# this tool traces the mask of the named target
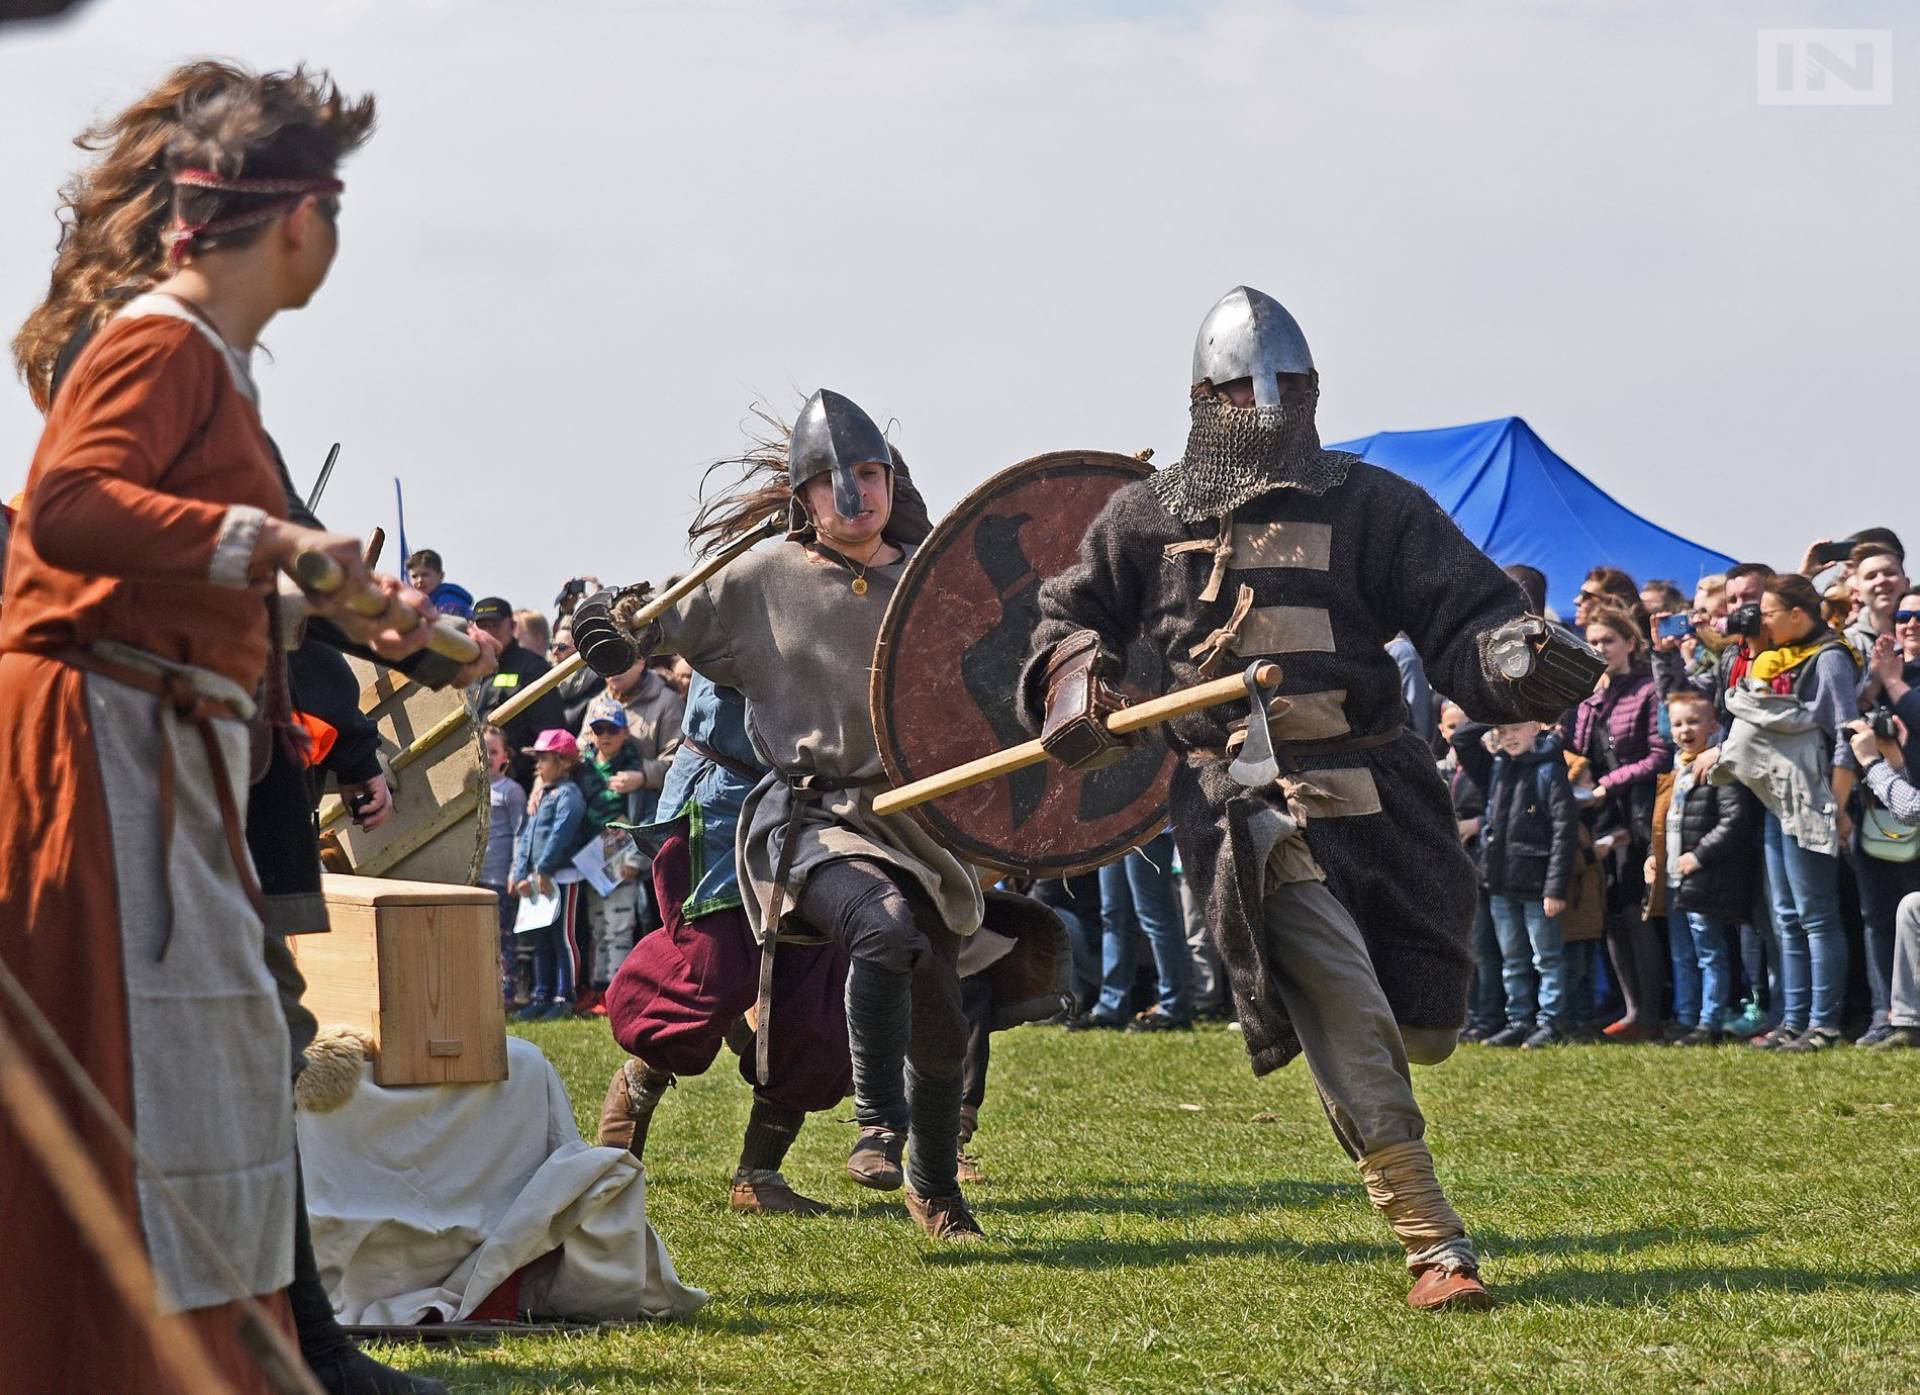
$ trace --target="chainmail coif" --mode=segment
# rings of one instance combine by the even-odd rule
[[[1150,477],[1147,485],[1171,515],[1188,523],[1216,518],[1275,488],[1296,488],[1317,496],[1343,482],[1357,455],[1322,450],[1313,417],[1319,390],[1315,381],[1296,402],[1269,407],[1234,407],[1223,398],[1202,395],[1190,404],[1191,429],[1182,460]]]

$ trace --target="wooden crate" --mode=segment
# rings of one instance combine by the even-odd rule
[[[304,1001],[322,1025],[347,1025],[368,1033],[378,1046],[374,1079],[382,1086],[503,1081],[508,1077],[496,899],[492,891],[458,885],[330,875],[323,879],[332,932],[292,937],[290,943],[308,986]]]

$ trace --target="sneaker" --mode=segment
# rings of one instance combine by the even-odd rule
[[[1872,1027],[1854,1042],[1855,1046],[1871,1049],[1895,1030],[1890,1024],[1884,1023]]]
[[[957,1150],[956,1165],[956,1178],[961,1183],[978,1183],[987,1180],[976,1155],[970,1154],[963,1145]]]
[[[1905,1026],[1892,1026],[1886,1036],[1868,1049],[1878,1052],[1886,1052],[1898,1050],[1920,1048],[1920,1028]]]
[[[1486,1039],[1483,1045],[1496,1048],[1517,1048],[1523,1045],[1533,1033],[1533,1028],[1527,1024],[1514,1024],[1506,1027]]]
[[[1469,1025],[1460,1035],[1459,1040],[1464,1043],[1478,1043],[1483,1042],[1493,1035],[1499,1029]]]
[[[546,1007],[536,1020],[546,1021],[565,1020],[573,1018],[576,1014],[575,1004],[564,1000],[556,1000]]]
[[[1492,1297],[1482,1283],[1475,1269],[1446,1269],[1437,1265],[1430,1265],[1417,1272],[1415,1281],[1407,1297],[1408,1306],[1417,1311],[1484,1311],[1492,1306]]]
[[[984,1233],[972,1215],[962,1195],[957,1191],[945,1197],[922,1198],[909,1189],[904,1194],[908,1212],[932,1238],[939,1240],[969,1242],[984,1239]]]
[[[1662,1030],[1660,1040],[1665,1044],[1673,1044],[1694,1030],[1691,1026],[1677,1021],[1673,1021],[1666,1024]]]
[[[878,1126],[863,1126],[850,1152],[847,1164],[847,1172],[858,1184],[877,1190],[896,1190],[902,1187],[904,1179],[901,1163],[905,1142],[904,1134],[889,1128]]]
[[[1670,1045],[1683,1047],[1706,1046],[1717,1046],[1721,1044],[1725,1035],[1720,1029],[1706,1026],[1698,1026],[1673,1039]]]
[[[1069,1016],[1064,1024],[1065,1030],[1072,1032],[1091,1030],[1122,1030],[1127,1024],[1124,1019],[1103,1017],[1093,1011]]]
[[[1602,1028],[1602,1035],[1608,1040],[1621,1043],[1630,1043],[1652,1041],[1661,1039],[1661,1030],[1630,1019],[1622,1018]]]
[[[1126,1025],[1125,1030],[1130,1033],[1173,1031],[1192,1031],[1192,1023],[1190,1019],[1176,1017],[1162,1011],[1157,1005],[1138,1014]]]
[[[1566,1039],[1556,1026],[1549,1022],[1540,1026],[1527,1036],[1521,1044],[1522,1049],[1531,1050],[1543,1049],[1564,1043]]]
[[[1721,1025],[1723,1032],[1728,1036],[1748,1038],[1764,1034],[1768,1026],[1765,1014],[1754,1001],[1749,1000],[1741,1005],[1739,1010],[1726,1016]]]
[[[514,1014],[516,1021],[527,1022],[541,1020],[553,1004],[550,999],[536,997],[531,999]]]
[[[827,1214],[831,1209],[827,1204],[795,1192],[778,1170],[768,1171],[741,1169],[734,1174],[730,1188],[729,1209],[748,1214],[784,1214],[806,1216]]]
[[[1779,1050],[1791,1043],[1798,1034],[1783,1024],[1749,1041],[1749,1045],[1757,1049],[1766,1050]]]
[[[624,1149],[642,1158],[650,1121],[666,1091],[677,1082],[671,1073],[657,1072],[640,1060],[628,1059],[614,1074],[603,1102],[597,1139],[600,1145]]]
[[[1796,1053],[1806,1053],[1820,1051],[1839,1046],[1844,1040],[1838,1031],[1830,1028],[1811,1027],[1792,1041],[1778,1048],[1783,1052]]]

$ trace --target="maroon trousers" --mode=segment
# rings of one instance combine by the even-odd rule
[[[655,1069],[686,1077],[701,1074],[712,1065],[733,1022],[755,1004],[761,953],[741,908],[726,909],[687,922],[681,911],[689,891],[690,861],[686,837],[676,834],[665,842],[653,860],[653,881],[663,925],[641,938],[615,974],[604,996],[613,1034],[620,1046]],[[830,942],[819,946],[781,944],[775,961],[768,1085],[757,1086],[751,1051],[739,1061],[741,1074],[763,1099],[780,1108],[810,1113],[831,1108],[852,1092],[852,1072],[845,1007],[846,952]]]

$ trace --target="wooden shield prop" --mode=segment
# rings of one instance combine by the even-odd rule
[[[968,495],[939,523],[908,563],[881,625],[871,685],[871,713],[887,773],[897,786],[1032,738],[1015,713],[1016,684],[1038,622],[1039,585],[1076,562],[1086,529],[1117,489],[1150,473],[1143,462],[1106,452],[1070,451],[1041,455],[995,475]],[[1089,773],[1074,772],[1052,761],[918,806],[911,811],[936,839],[967,861],[1025,877],[1057,877],[1109,861],[1156,834],[1167,822],[1167,794],[1173,757],[1156,735],[1117,764]],[[1165,686],[1164,663],[1143,639],[1131,648],[1122,688],[1134,699],[1160,694]]]
[[[403,674],[350,656],[348,661],[362,684],[360,706],[379,728],[381,754],[387,759],[394,796],[394,812],[380,827],[368,833],[348,820],[336,794],[323,799],[319,812],[322,831],[337,834],[354,875],[470,885],[477,880],[490,826],[489,780],[481,729],[465,716],[465,693],[454,688],[436,691],[407,679]]]

